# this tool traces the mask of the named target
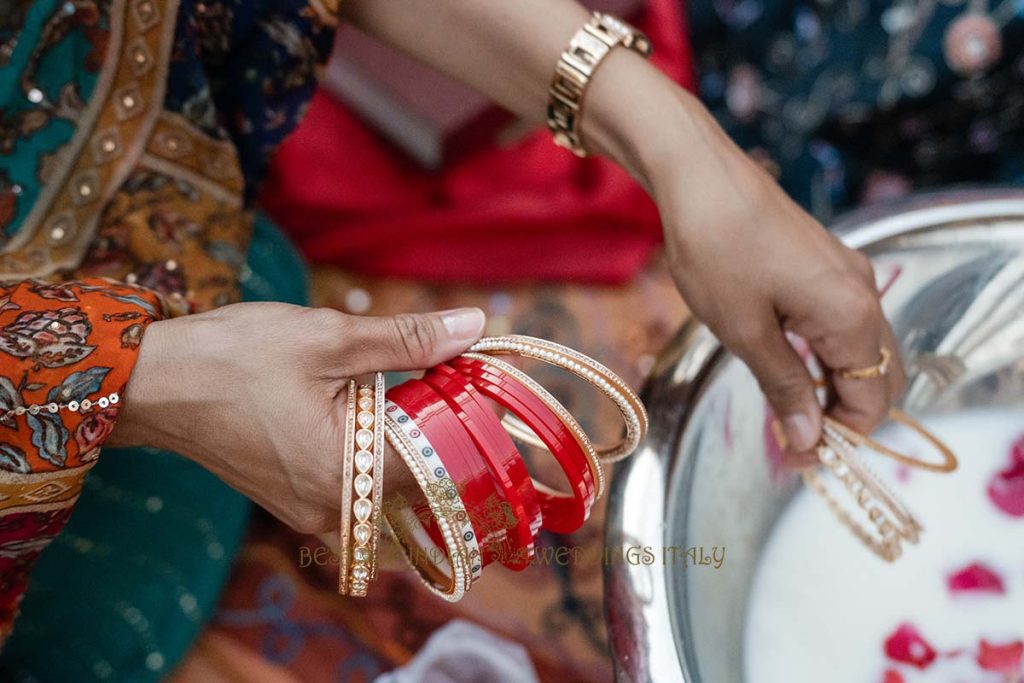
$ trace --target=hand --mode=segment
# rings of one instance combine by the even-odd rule
[[[680,91],[676,131],[684,133],[685,150],[663,156],[647,178],[664,220],[667,249],[674,277],[689,307],[718,337],[724,345],[748,364],[783,426],[794,464],[817,462],[810,450],[819,442],[823,416],[808,369],[786,338],[787,331],[802,337],[825,368],[834,400],[827,410],[832,417],[861,432],[869,433],[884,419],[894,399],[903,392],[905,379],[894,337],[881,309],[873,268],[866,257],[844,245],[792,201],[765,172],[731,142],[700,104]],[[894,353],[889,375],[875,379],[843,379],[836,370],[873,366],[880,361],[882,346]]]
[[[845,246],[791,200],[767,174],[730,140],[699,102],[634,55],[620,50],[610,56],[588,95],[591,139],[646,187],[659,206],[672,272],[691,311],[714,332],[725,346],[749,365],[785,431],[791,466],[817,462],[812,449],[820,440],[823,413],[808,370],[785,336],[789,332],[802,337],[825,368],[832,400],[827,413],[861,433],[869,433],[884,419],[894,399],[903,393],[905,378],[892,332],[881,310],[872,266],[865,256]],[[835,370],[873,366],[880,361],[882,346],[894,354],[888,377],[857,380],[842,379]]]
[[[390,318],[354,317],[329,309],[312,309],[277,303],[243,303],[201,314],[154,323],[146,331],[110,445],[147,445],[174,451],[193,459],[296,530],[312,533],[338,529],[342,480],[341,463],[348,379],[376,371],[423,369],[458,355],[478,338],[484,327],[484,315],[478,308]],[[385,481],[389,491],[410,483],[411,477],[395,453],[386,453]]]

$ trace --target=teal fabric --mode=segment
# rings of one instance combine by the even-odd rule
[[[0,656],[0,680],[56,682],[105,681],[157,681],[176,665],[213,612],[244,534],[249,507],[247,499],[195,464],[175,454],[151,449],[108,449],[88,477],[83,494],[65,531],[40,557],[13,633]],[[275,227],[261,217],[257,219],[243,283],[245,299],[307,303],[308,272],[294,249]]]
[[[15,132],[10,141],[12,148],[0,154],[0,189],[18,187],[14,215],[5,225],[0,223],[7,237],[14,234],[35,202],[42,184],[37,175],[41,160],[53,154],[69,142],[75,132],[75,122],[57,115],[45,113],[38,104],[29,101],[20,80],[31,63],[34,84],[50,104],[66,100],[88,102],[97,80],[99,65],[89,58],[96,49],[82,24],[72,24],[66,35],[43,52],[33,64],[33,53],[42,39],[44,28],[56,12],[74,13],[74,5],[60,0],[38,0],[28,8],[22,28],[10,59],[0,71],[0,111],[5,122]],[[106,3],[98,3],[96,25],[107,26]],[[32,120],[29,113],[41,118]]]

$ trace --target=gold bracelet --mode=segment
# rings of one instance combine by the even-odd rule
[[[342,488],[341,503],[338,592],[342,595],[347,595],[349,587],[349,544],[351,531],[353,479],[354,473],[354,456],[356,413],[357,400],[356,396],[357,386],[355,380],[349,380],[347,390],[347,398],[342,459]]]
[[[384,482],[384,458],[385,444],[383,415],[386,389],[384,374],[380,372],[375,374],[374,401],[374,463],[373,468],[376,483],[372,499],[372,523],[373,531],[369,556],[370,566],[370,580],[375,580],[377,575],[377,560],[382,523],[382,513]]]
[[[584,98],[591,78],[596,70],[613,48],[621,45],[645,57],[649,56],[652,50],[651,42],[644,34],[627,23],[611,15],[594,12],[590,19],[572,38],[568,48],[561,54],[549,91],[549,100],[547,110],[547,124],[557,144],[570,150],[578,156],[583,157],[587,154],[582,137],[582,113]]]
[[[355,420],[357,429],[354,434],[355,450],[352,462],[354,466],[352,484],[355,497],[351,504],[351,536],[352,546],[347,588],[348,594],[358,597],[365,597],[369,583],[376,575],[376,554],[378,545],[381,501],[383,485],[383,428],[382,423],[384,386],[382,373],[376,373],[374,386],[363,385],[358,388]]]
[[[401,547],[410,566],[416,571],[425,587],[433,593],[450,602],[459,601],[470,587],[481,566],[479,554],[472,556],[467,546],[467,540],[477,541],[469,523],[469,516],[446,469],[431,447],[429,456],[423,455],[405,429],[402,419],[409,420],[408,416],[394,403],[387,401],[384,418],[385,436],[406,464],[424,495],[443,538],[447,557],[430,557],[429,549],[436,548],[426,534],[419,519],[408,505],[388,506],[384,513],[388,527]],[[426,463],[426,457],[430,457],[431,463]]]
[[[941,473],[949,473],[955,471],[958,466],[957,458],[950,448],[937,437],[926,429],[921,424],[899,409],[891,408],[888,415],[890,419],[914,431],[933,446],[943,458],[942,463],[932,463],[905,455],[887,447],[881,443],[846,426],[836,421],[832,421],[832,427],[850,441],[910,467]]]
[[[817,471],[807,470],[803,472],[803,479],[808,486],[822,497],[841,523],[870,549],[886,561],[893,562],[902,554],[901,540],[918,543],[922,527],[906,507],[868,467],[856,453],[856,447],[835,430],[833,421],[827,419],[823,431],[822,441],[817,450],[821,463],[841,484],[873,528],[866,528],[854,519],[855,510],[843,505],[830,491]]]
[[[484,353],[488,355],[509,354],[537,360],[566,370],[592,385],[613,402],[619,410],[625,423],[625,436],[620,442],[610,446],[596,448],[600,461],[607,463],[615,462],[628,456],[634,451],[645,436],[648,425],[646,410],[632,389],[616,374],[598,362],[572,349],[550,341],[522,335],[508,335],[481,339],[470,347],[469,351]],[[522,441],[531,445],[544,447],[530,430],[512,415],[506,415],[503,421],[508,431]]]

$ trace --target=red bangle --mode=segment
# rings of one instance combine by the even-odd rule
[[[430,443],[447,470],[454,483],[468,515],[476,539],[464,539],[470,546],[470,571],[475,581],[479,576],[484,566],[491,562],[481,550],[494,544],[494,539],[488,537],[480,523],[485,517],[474,513],[468,502],[492,494],[494,489],[488,469],[483,463],[474,470],[463,465],[480,461],[475,447],[446,403],[432,388],[419,380],[410,380],[387,391],[387,398],[404,410]],[[443,535],[427,503],[421,501],[412,505],[414,512],[433,542],[440,548],[445,547]]]
[[[503,494],[503,505],[483,504],[479,506],[491,513],[506,537],[496,550],[500,560],[507,568],[518,570],[525,569],[533,560],[535,540],[542,525],[542,513],[537,494],[525,465],[515,445],[502,426],[498,417],[481,401],[479,392],[458,372],[442,363],[428,371],[422,380],[433,387],[445,400],[475,444],[482,460],[487,464],[496,485]]]
[[[535,481],[543,517],[543,528],[558,533],[572,533],[581,527],[589,515],[595,498],[594,478],[586,454],[580,444],[554,411],[538,397],[518,381],[495,367],[478,360],[460,357],[450,361],[451,365],[466,377],[484,395],[494,400],[521,419],[536,435],[557,460],[570,484],[571,493],[559,492]]]

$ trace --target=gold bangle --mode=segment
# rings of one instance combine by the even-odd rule
[[[347,389],[347,397],[342,459],[342,488],[341,503],[338,592],[342,595],[347,595],[349,586],[349,543],[351,531],[352,503],[352,482],[353,478],[356,412],[357,401],[356,396],[357,390],[355,381],[350,379]]]
[[[931,463],[908,456],[891,449],[870,437],[863,435],[848,427],[836,421],[831,421],[832,427],[858,446],[862,446],[884,456],[911,467],[939,473],[950,473],[958,468],[958,459],[948,446],[903,411],[894,408],[889,411],[889,416],[892,420],[909,428],[916,432],[938,450],[944,460],[940,463]]]
[[[596,484],[595,500],[603,494],[605,487],[604,473],[593,445],[575,418],[542,386],[531,377],[511,364],[489,355],[467,352],[462,356],[490,364],[516,380],[548,406],[571,433],[583,451]],[[506,431],[515,439],[548,452],[546,447],[534,433],[521,420],[503,420]],[[547,491],[560,495],[565,495],[549,487],[534,480],[535,488],[540,487]],[[506,417],[514,417],[507,414]]]
[[[433,545],[426,536],[415,513],[408,505],[388,505],[384,513],[387,525],[403,550],[408,563],[416,571],[425,587],[433,593],[450,602],[460,601],[473,582],[473,570],[481,565],[479,556],[472,557],[466,545],[466,536],[465,525],[469,523],[469,516],[450,477],[438,458],[431,456],[436,466],[429,466],[399,421],[405,412],[388,400],[384,416],[385,436],[406,464],[424,495],[441,532],[447,554],[447,567],[441,562],[444,558],[424,557],[424,549]],[[441,493],[455,491],[455,496]],[[422,538],[416,544],[418,533]]]
[[[373,509],[372,518],[373,533],[371,538],[370,557],[370,580],[375,580],[377,575],[377,560],[379,548],[379,542],[382,526],[382,513],[384,482],[384,452],[385,448],[384,425],[383,419],[386,389],[384,373],[379,372],[375,374],[374,401],[374,468],[376,484],[372,500]]]
[[[582,136],[582,111],[584,99],[591,77],[614,47],[623,46],[645,57],[650,55],[652,46],[648,38],[640,31],[614,16],[595,12],[586,24],[578,30],[571,40],[569,46],[560,56],[549,91],[549,100],[547,110],[547,124],[557,144],[570,150],[579,157],[587,156]]]
[[[377,373],[374,386],[361,385],[357,391],[354,443],[353,471],[352,488],[356,498],[351,502],[352,544],[350,565],[348,573],[348,594],[358,597],[365,597],[370,580],[375,576],[377,541],[379,534],[379,514],[382,485],[382,459],[383,433],[381,416],[383,411],[376,406],[382,404],[383,382],[381,373]]]
[[[619,443],[606,447],[595,447],[600,460],[606,463],[615,462],[629,456],[644,438],[648,425],[646,410],[637,396],[618,375],[596,361],[572,349],[550,341],[522,335],[506,335],[481,339],[470,347],[469,352],[480,352],[489,355],[509,354],[537,360],[566,370],[592,385],[613,402],[619,410],[625,423],[625,436]],[[507,414],[503,420],[509,430],[531,445],[538,445],[539,441],[524,425],[513,416]]]
[[[827,420],[817,452],[822,465],[838,480],[872,526],[867,528],[856,521],[850,508],[841,504],[830,492],[819,472],[806,469],[802,474],[805,483],[821,497],[843,525],[847,527],[861,542],[887,562],[894,562],[902,554],[901,539],[911,543],[918,543],[922,527],[906,507],[867,466],[857,454],[855,446],[832,427],[835,421]]]
[[[862,479],[871,493],[886,507],[896,524],[896,529],[899,535],[911,543],[917,543],[922,527],[909,510],[857,453],[857,446],[845,438],[839,431],[834,429],[836,422],[827,417],[822,432],[840,452],[848,467]]]

